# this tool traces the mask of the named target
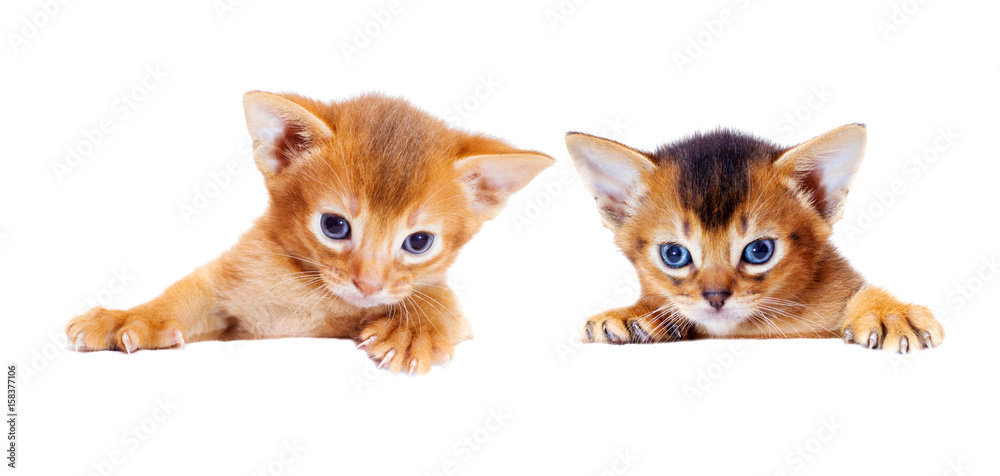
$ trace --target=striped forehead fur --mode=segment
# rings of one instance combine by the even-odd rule
[[[746,200],[750,181],[750,170],[752,166],[773,162],[785,150],[771,142],[739,131],[721,128],[708,132],[698,132],[678,141],[663,145],[652,154],[652,159],[659,165],[674,164],[679,172],[676,191],[684,207],[696,213],[705,228],[716,229],[728,224],[740,203]]]

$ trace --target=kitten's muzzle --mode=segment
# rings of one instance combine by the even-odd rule
[[[732,294],[732,292],[728,290],[707,290],[702,293],[702,295],[714,309],[719,310],[724,306],[725,302]]]
[[[357,277],[352,280],[354,285],[362,295],[362,296],[367,298],[373,294],[382,290],[385,286],[385,282],[381,280],[377,280],[367,279],[363,277]]]

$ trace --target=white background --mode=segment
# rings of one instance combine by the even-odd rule
[[[220,13],[219,2],[71,2],[49,15],[39,2],[18,0],[0,6],[3,166],[0,170],[0,301],[3,305],[2,358],[19,366],[19,473],[24,474],[598,474],[999,474],[995,333],[999,331],[991,260],[997,260],[998,84],[1000,77],[996,2],[869,0],[831,2],[824,6],[791,0],[682,2],[620,1],[401,1],[384,28],[368,25],[390,5],[385,0],[344,2],[246,1]],[[232,244],[267,204],[262,180],[249,158],[241,94],[251,89],[298,92],[315,98],[338,99],[371,90],[397,94],[458,123],[552,155],[559,161],[523,192],[465,248],[450,274],[477,337],[459,346],[453,366],[418,379],[373,372],[365,356],[348,341],[311,339],[191,344],[184,350],[76,354],[64,349],[63,326],[93,298],[119,308],[140,304]],[[928,304],[946,321],[947,339],[941,348],[904,359],[835,341],[710,341],[644,346],[581,346],[573,336],[588,314],[635,299],[636,279],[576,178],[561,139],[569,129],[601,134],[647,150],[696,130],[732,125],[790,145],[851,121],[869,125],[868,151],[835,240],[860,271],[906,299]],[[366,26],[374,35],[351,56],[343,52]],[[212,194],[194,216],[181,214],[200,192]],[[66,169],[68,147],[88,152]],[[99,137],[93,132],[104,120],[110,131]],[[123,107],[122,95],[142,98]]]

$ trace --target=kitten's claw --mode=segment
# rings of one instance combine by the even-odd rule
[[[396,351],[394,350],[390,350],[384,355],[386,356],[382,359],[377,368],[382,368],[392,361],[392,358],[396,355]]]
[[[121,338],[123,347],[129,355],[134,351],[138,350],[138,345],[134,344],[133,340],[130,336],[131,331],[127,331],[122,334]]]
[[[67,341],[72,342],[73,350],[82,351],[116,350],[131,354],[140,349],[158,349],[184,346],[183,334],[177,321],[171,317],[145,312],[139,312],[128,310],[112,310],[96,307],[70,321],[66,329]]]
[[[639,342],[644,343],[649,342],[649,336],[643,328],[639,325],[637,321],[631,321],[629,324],[629,330],[632,336]]]
[[[83,344],[85,336],[83,332],[82,332],[77,335],[77,336],[74,343],[74,349],[76,352],[80,352],[84,349]]]
[[[868,343],[868,348],[871,349],[876,349],[878,344],[878,337],[877,333],[873,332],[871,332],[869,336]]]
[[[602,327],[605,337],[609,343],[613,344],[618,345],[625,343],[626,341],[621,338],[616,334],[611,332],[607,329],[607,322]]]
[[[371,344],[376,340],[376,336],[372,336],[367,339],[363,341],[356,346],[357,349],[365,348]]]
[[[845,340],[849,343],[853,342],[871,349],[877,349],[904,354],[938,345],[944,339],[944,329],[929,310],[925,307],[902,302],[881,288],[866,286],[855,295],[848,304],[841,327]],[[861,336],[865,336],[865,340],[857,340]]]
[[[186,347],[186,343],[184,339],[183,334],[180,330],[176,329],[175,328],[173,338],[174,336],[174,344],[177,348],[182,349]]]
[[[649,318],[648,313],[644,311],[642,317],[634,317],[634,311],[627,308],[607,311],[592,317],[586,322],[581,332],[581,341],[587,343],[599,343],[616,344],[667,342],[683,340],[687,331],[681,325],[665,322],[656,318]],[[601,332],[595,332],[594,328],[599,328]]]
[[[432,366],[445,364],[450,361],[454,345],[444,337],[445,328],[436,328],[425,323],[421,324],[387,318],[377,319],[369,323],[363,328],[359,338],[362,342],[360,346],[378,364],[377,368],[384,369],[397,374],[423,375],[429,372]]]
[[[670,334],[673,340],[683,340],[684,336],[680,326],[675,324],[670,324]]]

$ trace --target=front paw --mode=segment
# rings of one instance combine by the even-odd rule
[[[183,334],[178,323],[173,318],[161,318],[131,311],[111,310],[97,307],[69,321],[66,332],[70,348],[77,351],[116,350],[130,353],[140,349],[150,349],[175,347],[182,347],[184,343]]]
[[[433,365],[445,365],[451,361],[454,345],[429,321],[415,322],[389,318],[379,318],[368,323],[361,332],[359,348],[365,348],[371,358],[378,362],[378,367],[387,369],[393,373],[406,372],[411,375],[423,375],[430,371]]]
[[[640,314],[637,318],[628,308],[605,311],[588,319],[582,330],[581,340],[586,343],[602,343],[617,344],[669,342],[687,339],[690,328],[672,317],[653,317],[650,313]]]
[[[848,304],[842,326],[842,332],[846,342],[858,344],[873,349],[881,349],[905,354],[914,350],[935,347],[943,341],[944,329],[927,307],[902,302],[881,288],[868,286],[859,291]]]

